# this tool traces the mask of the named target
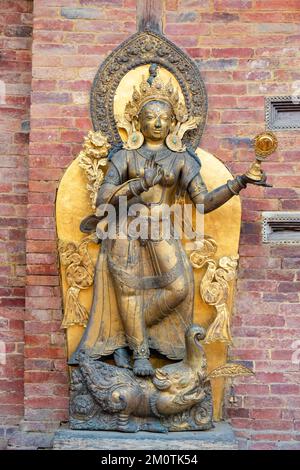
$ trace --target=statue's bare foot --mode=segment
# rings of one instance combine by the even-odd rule
[[[130,369],[131,369],[130,358],[130,356],[126,348],[120,348],[114,351],[114,358],[115,364],[119,367]]]
[[[122,432],[133,433],[138,432],[139,430],[139,428],[137,424],[131,421],[132,422],[129,422],[125,425],[118,427],[118,431]]]
[[[158,432],[162,433],[166,433],[168,432],[168,428],[163,425],[159,422],[149,422],[148,424],[147,422],[144,430],[148,432],[152,432],[156,433]]]
[[[134,374],[138,376],[153,376],[154,374],[154,370],[150,362],[147,358],[136,358],[134,362],[133,369]]]

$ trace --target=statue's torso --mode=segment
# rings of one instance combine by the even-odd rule
[[[157,153],[155,157],[155,162],[163,171],[163,175],[159,183],[140,195],[139,199],[141,203],[158,205],[167,204],[169,205],[173,203],[176,190],[182,168],[184,164],[184,158],[182,153],[176,153],[166,149]],[[151,157],[150,152],[146,152],[143,148],[135,151],[131,151],[129,156],[127,154],[128,168],[128,179],[144,176],[145,168]]]

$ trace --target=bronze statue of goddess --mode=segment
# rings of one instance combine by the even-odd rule
[[[192,268],[180,239],[173,236],[164,237],[159,229],[153,237],[149,232],[146,237],[134,237],[130,235],[103,240],[95,271],[93,302],[88,324],[80,343],[68,364],[76,364],[78,351],[84,349],[90,357],[98,358],[113,354],[115,364],[120,367],[130,368],[132,354],[134,374],[138,376],[151,376],[154,372],[150,359],[150,348],[173,360],[181,360],[185,352],[184,333],[193,321],[194,278]],[[141,210],[140,216],[150,219],[149,206],[158,214],[159,226],[163,221],[163,205],[171,206],[177,198],[187,195],[195,205],[203,205],[205,213],[215,210],[241,191],[249,183],[265,185],[265,177],[255,182],[244,174],[209,192],[201,177],[201,163],[192,149],[182,143],[183,134],[194,126],[196,117],[188,120],[185,105],[180,101],[178,92],[171,83],[163,83],[158,76],[152,77],[150,69],[150,78],[142,80],[139,90],[134,89],[132,99],[125,108],[125,116],[131,127],[127,142],[121,149],[110,155],[107,172],[97,194],[96,223],[100,220],[100,208],[109,203],[117,207],[121,196],[126,196],[128,203],[128,217],[122,223],[130,224],[136,217],[130,214],[130,206],[138,203]],[[83,221],[81,229],[86,232],[90,231],[91,217]]]

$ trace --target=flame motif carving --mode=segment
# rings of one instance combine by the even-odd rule
[[[208,379],[214,378],[225,377],[233,379],[234,378],[240,376],[249,376],[254,375],[254,372],[250,369],[246,367],[241,364],[233,363],[227,363],[211,371],[208,375]]]

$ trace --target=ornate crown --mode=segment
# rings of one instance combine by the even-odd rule
[[[185,122],[188,117],[188,113],[185,104],[179,101],[179,94],[176,88],[175,89],[170,79],[166,85],[159,77],[155,76],[154,78],[150,76],[150,77],[147,81],[144,76],[139,86],[139,91],[135,86],[133,91],[132,100],[125,106],[125,117],[130,123],[136,115],[137,117],[141,109],[147,102],[154,100],[160,100],[169,103],[172,107],[176,118],[178,122]]]

